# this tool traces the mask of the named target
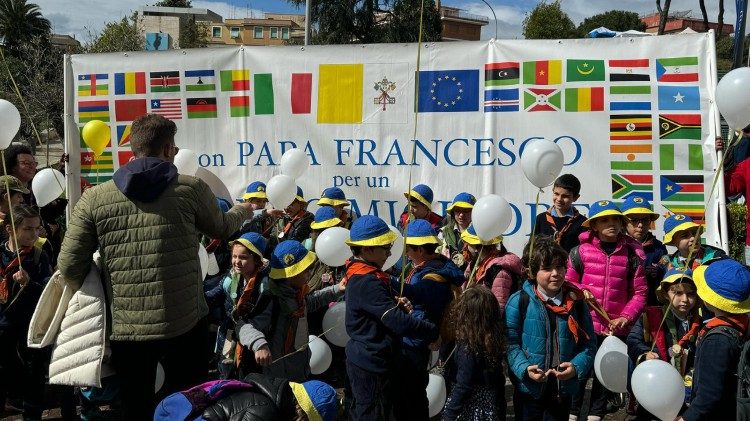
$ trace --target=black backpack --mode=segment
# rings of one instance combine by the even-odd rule
[[[737,403],[737,421],[750,421],[750,341],[745,341],[742,347],[738,362],[737,373],[738,378],[737,385],[737,393],[736,397]]]

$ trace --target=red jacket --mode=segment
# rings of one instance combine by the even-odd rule
[[[746,159],[736,166],[725,175],[725,188],[727,196],[731,196],[739,194],[744,195],[746,201],[750,200],[750,158]],[[746,245],[750,245],[750,212],[748,212],[746,216]]]

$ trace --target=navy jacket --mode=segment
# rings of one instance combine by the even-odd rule
[[[346,346],[346,354],[348,361],[360,368],[375,373],[386,373],[390,368],[393,361],[395,349],[402,336],[406,335],[432,342],[438,338],[438,328],[431,322],[414,318],[395,307],[394,296],[398,294],[387,284],[372,274],[365,275],[355,275],[349,278],[345,292],[346,300],[346,332],[351,337]]]
[[[648,316],[644,313],[636,322],[629,333],[626,340],[628,355],[634,364],[640,356],[645,353],[651,351],[652,343],[644,341],[644,335],[643,318]],[[662,327],[663,334],[664,332],[666,348],[668,349],[687,333],[686,332],[677,318],[675,327],[678,340],[673,339],[666,322]],[[689,342],[685,345],[688,350],[688,358],[686,366],[686,372],[693,366],[693,362],[695,355],[695,341]],[[658,354],[662,360],[670,357],[667,355],[661,355],[662,353],[656,346],[653,351]]]
[[[495,390],[494,405],[499,415],[504,414],[506,405],[505,398],[505,378],[502,365],[490,366],[486,359],[470,351],[464,343],[458,343],[453,357],[455,364],[455,375],[451,382],[452,386],[449,397],[443,412],[443,420],[448,421],[456,420],[470,400],[474,388],[480,386]]]
[[[698,342],[695,361],[693,380],[693,398],[690,406],[682,416],[685,421],[714,420],[736,420],[736,403],[737,380],[736,372],[741,350],[742,340],[741,336],[717,331],[724,328],[715,328],[710,331]]]
[[[426,262],[412,274],[408,284],[404,284],[404,294],[413,304],[414,310],[411,316],[420,319],[426,319],[440,327],[445,312],[453,297],[451,285],[460,289],[465,280],[464,273],[449,259],[439,254],[439,257]],[[427,349],[428,343],[421,339],[407,336],[402,339],[406,347]],[[394,289],[399,287],[394,285]]]
[[[656,306],[661,305],[656,296],[655,292],[663,278],[665,272],[664,267],[659,265],[660,259],[668,253],[666,246],[649,232],[645,241],[641,243],[646,256],[644,263],[646,279],[648,287],[647,302],[647,306]]]
[[[9,276],[9,300],[4,304],[0,304],[0,329],[15,329],[25,336],[34,311],[44,288],[52,273],[48,257],[43,250],[32,250],[21,262],[22,268],[28,273],[30,281],[22,291],[21,286],[12,280],[12,274],[18,271],[12,270]],[[7,247],[7,243],[2,243],[0,247],[0,256],[3,268],[15,257],[15,253],[10,252]],[[34,264],[34,252],[39,253],[38,264]],[[9,305],[16,299],[12,306]]]

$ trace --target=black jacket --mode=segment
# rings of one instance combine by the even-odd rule
[[[52,273],[48,257],[44,251],[35,248],[20,262],[23,268],[28,274],[31,281],[22,289],[20,285],[13,281],[12,276],[19,269],[11,270],[8,275],[9,285],[9,300],[4,304],[0,304],[0,329],[6,329],[11,328],[16,329],[25,336],[34,311],[44,288]],[[10,252],[7,247],[7,243],[2,243],[0,247],[0,264],[4,267],[15,257],[15,253]],[[35,260],[35,253],[40,253]],[[13,306],[9,305],[15,300]]]
[[[560,246],[568,252],[574,247],[579,245],[579,235],[587,229],[581,225],[587,219],[583,214],[579,214],[574,217],[573,222],[563,235],[559,242]],[[537,215],[533,229],[535,234],[541,234],[554,237],[556,232],[564,228],[570,217],[559,217],[551,216],[555,223],[553,227],[547,220],[547,211]]]
[[[202,418],[208,421],[285,421],[295,419],[295,398],[287,380],[283,379],[265,377],[259,374],[250,374],[242,380],[257,385],[255,390],[233,393],[217,401],[203,411]]]
[[[469,404],[473,389],[479,386],[487,387],[495,390],[495,398],[494,402],[496,412],[500,417],[504,414],[506,405],[505,398],[505,378],[502,365],[489,366],[486,359],[471,352],[465,344],[459,343],[454,354],[455,369],[455,377],[451,379],[452,388],[443,413],[443,420],[449,421],[456,420],[462,412],[465,406]]]

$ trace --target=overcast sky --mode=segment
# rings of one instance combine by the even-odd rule
[[[74,35],[78,39],[84,43],[87,39],[88,30],[99,31],[106,23],[130,14],[142,5],[153,4],[156,0],[145,2],[141,0],[28,0],[41,6],[43,15],[51,21],[55,33]],[[240,18],[263,12],[290,13],[304,13],[303,8],[298,8],[283,0],[225,0],[221,1],[205,0],[192,0],[193,7],[208,8],[226,18]],[[644,14],[656,12],[655,0],[623,0],[616,2],[609,0],[562,0],[563,9],[577,25],[585,18],[601,12],[613,9],[613,4],[617,4],[619,8]],[[487,0],[494,10],[497,17],[498,38],[521,38],[521,27],[524,16],[540,1],[534,0]],[[491,22],[483,28],[482,39],[493,38],[495,31],[495,22],[489,7],[480,0],[443,0],[443,4],[461,8],[469,13],[487,16]],[[697,0],[672,0],[671,11],[679,11],[692,10],[694,16],[700,17],[700,11]],[[735,1],[725,0],[725,10],[724,23],[735,24]],[[717,22],[718,2],[709,0],[706,4],[710,21]]]

